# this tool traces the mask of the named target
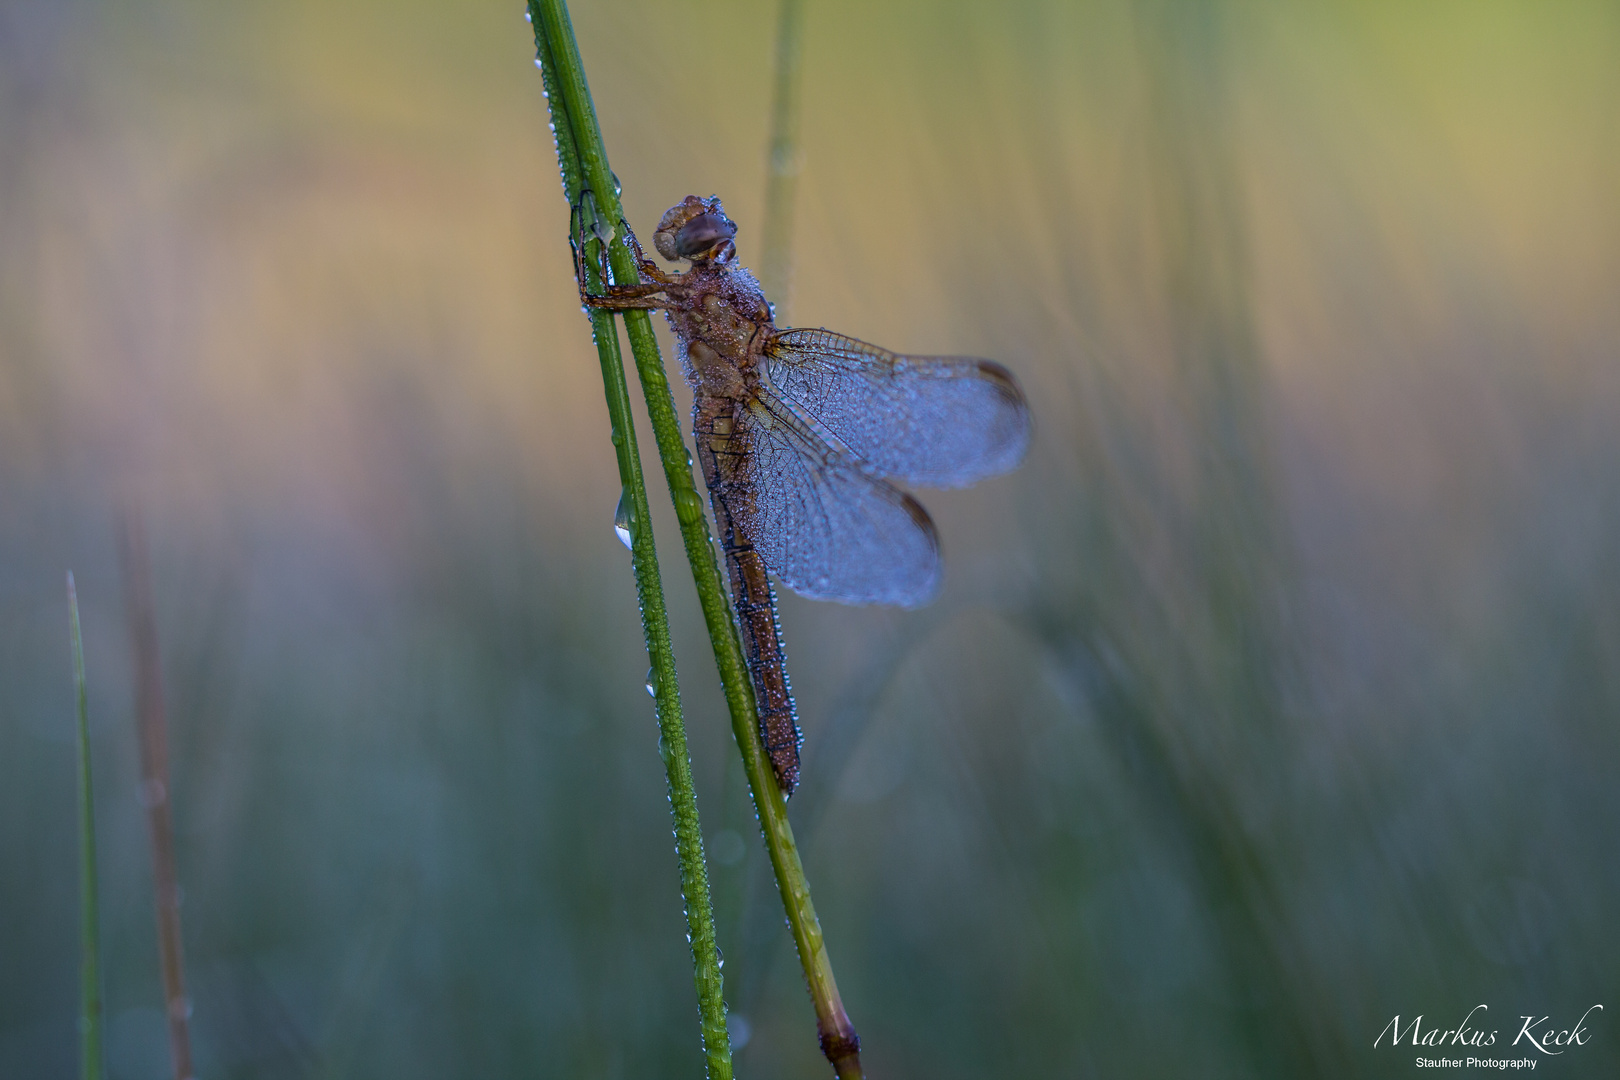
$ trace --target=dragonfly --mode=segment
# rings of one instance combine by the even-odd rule
[[[649,259],[627,224],[620,225],[638,267],[638,282],[607,284],[596,294],[587,289],[581,232],[573,242],[582,303],[601,310],[663,310],[679,346],[683,374],[693,394],[693,436],[728,567],[729,584],[759,713],[760,732],[780,789],[790,796],[799,779],[802,736],[787,671],[772,575],[803,597],[848,603],[917,607],[933,599],[941,580],[940,543],[928,511],[895,483],[957,489],[1018,466],[1031,437],[1028,401],[1006,368],[988,359],[901,355],[826,329],[779,329],[758,281],[736,258],[736,227],[716,197],[689,196],[665,213],[654,234],[654,247],[667,261],[689,263],[684,272],[667,272]],[[604,249],[602,281],[609,282]]]

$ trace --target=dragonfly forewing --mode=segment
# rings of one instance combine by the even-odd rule
[[[961,487],[1017,466],[1027,449],[1029,434],[1028,407],[1020,388],[1005,369],[991,361],[973,358],[905,356],[826,330],[793,329],[776,333],[764,346],[766,376],[778,396],[830,432],[870,470],[880,475],[932,487]]]

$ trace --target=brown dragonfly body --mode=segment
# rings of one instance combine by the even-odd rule
[[[931,600],[939,582],[939,548],[933,523],[920,503],[888,482],[892,478],[934,487],[958,487],[1016,466],[1028,444],[1028,411],[1022,393],[1005,368],[971,357],[905,357],[825,330],[778,330],[756,278],[735,261],[734,227],[717,200],[689,196],[665,215],[654,238],[661,255],[693,264],[684,274],[668,274],[646,258],[631,234],[642,280],[608,287],[604,295],[581,294],[587,305],[612,309],[662,309],[681,345],[683,372],[694,394],[694,437],[724,550],[760,716],[762,735],[780,785],[789,794],[797,783],[801,737],[786,671],[770,571],[802,595],[816,599],[915,606]]]

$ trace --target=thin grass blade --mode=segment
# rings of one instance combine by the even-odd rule
[[[102,1080],[105,1074],[103,1044],[103,1004],[99,928],[97,865],[92,776],[88,722],[87,687],[81,628],[73,574],[69,570],[66,580],[76,704],[81,888],[81,1012],[79,1022],[81,1042],[81,1075],[84,1080]]]
[[[121,535],[121,561],[125,582],[127,615],[133,648],[137,687],[137,722],[142,778],[142,800],[146,807],[152,853],[158,942],[173,1073],[177,1080],[189,1080],[193,1075],[189,1029],[190,1003],[186,993],[180,915],[180,891],[172,821],[166,712],[151,577],[151,566],[143,521],[138,511],[127,512]]]

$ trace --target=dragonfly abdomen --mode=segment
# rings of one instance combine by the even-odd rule
[[[738,514],[746,511],[732,500],[747,500],[752,494],[734,475],[741,454],[733,444],[735,403],[723,397],[699,394],[694,404],[695,439],[725,553],[734,608],[738,618],[744,652],[754,688],[761,736],[781,790],[790,796],[798,780],[801,737],[787,672],[774,591],[765,563],[750,539],[738,528]]]
[[[783,793],[791,795],[798,779],[802,738],[789,682],[774,592],[764,563],[752,545],[739,541],[729,529],[726,546],[733,594],[742,631],[744,649],[754,685],[762,739]]]

